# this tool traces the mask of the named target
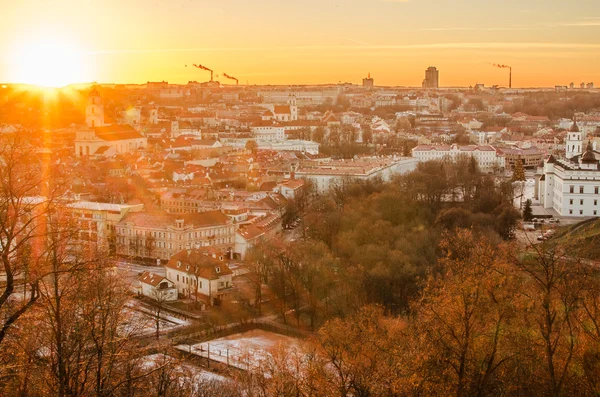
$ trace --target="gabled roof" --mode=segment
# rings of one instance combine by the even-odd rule
[[[162,281],[169,281],[169,280],[162,276],[146,271],[145,270],[139,278],[139,281],[146,284],[151,285],[155,287],[159,285]]]
[[[208,280],[214,280],[225,275],[231,275],[233,273],[225,262],[219,259],[216,252],[202,248],[198,249],[183,250],[172,256],[165,267],[190,274]]]

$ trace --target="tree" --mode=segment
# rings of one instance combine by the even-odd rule
[[[531,220],[533,217],[532,203],[530,199],[527,199],[523,210],[523,219],[526,221],[531,221]]]
[[[488,241],[476,237],[471,231],[459,230],[453,235],[447,234],[441,245],[445,255],[439,262],[441,277],[430,274],[421,298],[415,305],[414,342],[420,355],[411,364],[417,373],[415,383],[429,394],[434,392],[442,395],[469,396],[492,395],[494,390],[499,390],[499,384],[505,370],[513,356],[507,345],[510,334],[510,320],[513,310],[512,301],[515,291],[508,275],[509,263],[502,251],[492,246]]]
[[[523,165],[523,161],[520,156],[516,160],[513,172],[512,179],[510,179],[514,182],[519,183],[520,187],[520,203],[519,207],[522,208],[522,203],[524,192],[524,188],[526,179]]]
[[[245,149],[248,151],[249,151],[254,154],[256,154],[256,152],[258,149],[258,145],[256,141],[254,140],[248,140],[245,145]]]
[[[19,138],[0,138],[0,262],[5,280],[0,287],[0,348],[9,331],[23,315],[31,309],[40,297],[39,284],[41,279],[47,275],[46,261],[48,256],[55,248],[56,236],[63,232],[62,228],[49,229],[46,222],[49,214],[60,214],[59,200],[66,188],[59,182],[62,178],[60,171],[49,166],[43,166],[35,156],[35,148]],[[18,293],[22,298],[15,300]]]
[[[521,182],[526,180],[524,170],[523,164],[523,160],[519,157],[515,160],[515,164],[512,177],[512,181],[515,182]]]
[[[323,143],[326,133],[325,129],[322,127],[318,127],[313,131],[312,136],[312,140],[313,140],[319,143]]]
[[[373,133],[370,125],[366,124],[361,126],[362,136],[362,140],[364,144],[368,144],[372,143],[373,135]]]

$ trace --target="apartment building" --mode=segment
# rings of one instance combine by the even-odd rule
[[[168,260],[175,254],[185,249],[207,247],[212,247],[223,253],[231,253],[234,248],[235,226],[231,218],[219,211],[209,211],[200,213],[173,214],[161,212],[157,213],[141,212],[127,214],[116,226],[117,253],[124,256],[157,259],[163,261]]]

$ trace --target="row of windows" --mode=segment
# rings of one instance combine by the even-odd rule
[[[584,205],[584,199],[580,199],[579,202],[580,205]],[[574,199],[570,199],[569,202],[570,205],[573,205],[574,203]],[[594,206],[597,206],[598,204],[598,200],[594,199],[596,200],[593,200],[594,204]]]
[[[214,236],[223,235],[234,232],[234,227],[224,228],[201,231],[191,232],[187,232],[190,239],[194,236],[195,238],[202,237],[207,237]],[[167,234],[169,239],[173,240],[173,233],[150,231],[145,231],[135,230],[135,235],[138,236],[158,238],[167,238]],[[129,230],[128,235],[132,237],[134,230]],[[125,233],[125,229],[121,228],[120,232],[123,236]],[[183,240],[183,236],[181,233],[179,236],[179,240]]]
[[[597,216],[597,210],[594,210],[593,212],[593,216]],[[579,215],[583,215],[584,211],[583,210],[579,210]],[[572,209],[570,209],[569,212],[570,215],[574,215],[572,214],[574,213]]]
[[[569,190],[570,193],[575,193],[575,189],[576,190],[574,185],[570,185]],[[598,186],[594,186],[594,194],[599,194],[600,190],[600,189]],[[584,190],[584,186],[579,186],[579,188],[578,190],[580,194],[583,194],[585,189]]]

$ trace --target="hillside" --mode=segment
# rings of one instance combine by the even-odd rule
[[[593,260],[600,260],[600,219],[591,219],[560,229],[553,241],[571,246],[575,251],[579,251],[580,256]]]

